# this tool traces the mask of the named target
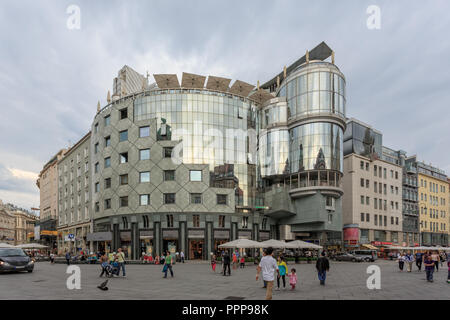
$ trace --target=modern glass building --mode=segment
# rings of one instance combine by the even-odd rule
[[[346,87],[345,77],[334,63],[334,53],[323,43],[287,68],[281,74],[262,86],[273,92],[275,97],[261,107],[261,129],[259,143],[260,174],[265,203],[269,208],[265,213],[272,221],[272,233],[282,239],[301,239],[315,242],[329,247],[341,245],[342,231],[342,220],[341,197],[343,193],[341,183],[343,168],[343,133],[346,127],[345,119]],[[323,61],[332,55],[332,62]]]
[[[237,80],[230,87],[231,79],[183,73],[180,85],[177,75],[165,74],[154,75],[155,83],[149,84],[148,79],[125,65],[114,80],[114,91],[106,106],[99,108],[92,125],[90,156],[90,177],[92,229],[87,238],[93,250],[115,250],[121,247],[130,258],[137,259],[142,253],[161,254],[164,249],[174,252],[183,251],[188,259],[208,259],[221,243],[240,238],[259,240],[277,238],[286,240],[298,238],[313,241],[325,245],[340,245],[342,229],[341,208],[343,158],[343,139],[345,127],[345,77],[334,63],[334,54],[324,42],[261,87]],[[331,62],[324,61],[331,57]]]

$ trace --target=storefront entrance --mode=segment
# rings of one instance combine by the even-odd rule
[[[204,240],[189,240],[189,258],[191,259],[198,260],[203,259],[203,254]]]
[[[164,239],[163,242],[163,250],[164,256],[168,250],[171,254],[176,254],[174,253],[178,252],[178,239]]]

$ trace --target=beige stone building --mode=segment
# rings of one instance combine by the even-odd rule
[[[90,231],[91,225],[91,210],[89,199],[91,199],[89,186],[90,166],[89,158],[91,133],[90,132],[66,152],[63,158],[58,161],[58,180],[59,192],[58,196],[59,202],[59,213],[57,229],[58,233],[58,253],[63,254],[66,250],[74,253],[78,250],[90,250],[87,241],[87,235]]]
[[[54,155],[51,160],[44,165],[43,169],[40,173],[36,183],[40,191],[40,209],[39,230],[40,234],[35,237],[43,243],[53,248],[56,246],[57,236],[56,227],[59,214],[58,213],[58,161],[63,158],[67,151],[66,149],[62,149]]]
[[[373,157],[372,158],[364,157],[353,153],[344,157],[344,167],[343,186],[344,190],[343,203],[343,225],[351,225],[355,229],[359,229],[359,235],[358,244],[369,244],[379,246],[390,244],[401,244],[403,240],[402,237],[402,167]],[[346,241],[344,229],[344,242]]]
[[[32,214],[18,210],[12,213],[15,217],[15,245],[24,244],[30,242],[31,238],[31,233],[34,238],[34,227],[36,223],[39,219],[38,217]]]
[[[15,242],[15,219],[14,215],[9,212],[9,211],[2,207],[0,202],[0,243],[7,243],[13,245],[15,245],[14,240]]]
[[[36,183],[40,191],[40,219],[41,221],[49,219],[58,219],[58,200],[57,196],[58,188],[58,175],[57,166],[58,162],[64,155],[68,151],[65,149],[61,149],[44,167],[40,173],[38,179]]]

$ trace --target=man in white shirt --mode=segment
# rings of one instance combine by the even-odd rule
[[[273,249],[270,247],[266,249],[266,254],[261,260],[259,265],[257,269],[256,281],[258,281],[259,275],[262,269],[263,280],[267,283],[266,300],[272,300],[272,293],[273,283],[275,278],[274,274],[276,270],[278,276],[279,271],[276,260],[273,257]]]

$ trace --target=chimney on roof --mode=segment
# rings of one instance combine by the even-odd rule
[[[333,64],[335,64],[335,53],[333,50],[331,55],[332,63]]]
[[[286,79],[287,73],[287,69],[285,65],[284,67],[283,73],[284,75],[284,79]]]
[[[280,78],[281,77],[277,76],[277,89],[280,85]]]
[[[100,101],[98,101],[97,108],[97,113],[100,112]]]
[[[107,100],[108,104],[112,102],[111,101],[110,91],[108,90],[107,96]]]
[[[307,49],[306,54],[306,63],[309,63],[309,52]]]

